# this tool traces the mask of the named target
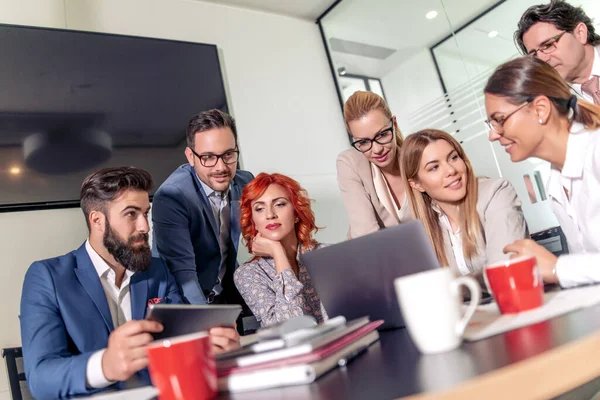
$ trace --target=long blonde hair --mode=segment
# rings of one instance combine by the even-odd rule
[[[466,189],[466,195],[459,207],[460,223],[463,251],[466,259],[472,259],[479,251],[477,243],[482,237],[482,228],[477,210],[478,184],[471,164],[460,144],[448,133],[433,129],[425,129],[410,135],[405,139],[401,151],[401,167],[403,179],[413,218],[421,220],[433,246],[441,266],[448,266],[448,255],[445,254],[444,241],[438,214],[433,208],[432,199],[427,193],[423,193],[411,187],[408,180],[418,181],[418,174],[424,149],[430,144],[442,139],[450,144],[465,163],[467,176]]]
[[[389,107],[382,97],[370,91],[355,91],[348,99],[344,105],[343,115],[347,130],[351,136],[349,125],[350,122],[357,120],[374,110],[381,110],[387,119],[392,119],[393,116]],[[397,147],[402,147],[403,141],[403,136],[396,121],[394,121],[395,139]]]

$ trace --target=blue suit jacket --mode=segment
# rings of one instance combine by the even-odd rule
[[[108,303],[99,277],[83,244],[79,249],[62,256],[33,263],[27,271],[22,292],[20,316],[22,345],[26,376],[31,393],[35,399],[52,399],[96,392],[100,390],[86,388],[86,370],[88,360],[93,353],[107,347],[109,335],[114,329]],[[153,257],[150,268],[144,272],[133,274],[130,280],[130,292],[133,320],[144,319],[149,299],[160,298],[165,302],[178,303],[183,302],[173,278],[162,260]],[[137,374],[142,383],[151,383],[146,369]],[[113,389],[123,388],[124,383],[120,382],[109,387]]]
[[[210,203],[192,166],[185,164],[175,170],[159,188],[155,193],[152,204],[152,214],[155,256],[159,256],[165,260],[179,286],[185,301],[192,304],[206,304],[206,295],[216,284],[222,257],[217,226]],[[232,182],[230,192],[230,240],[227,257],[227,272],[231,277],[223,286],[223,293],[243,303],[233,283],[232,275],[237,266],[237,249],[240,235],[239,202],[243,187],[254,178],[250,172],[238,170]]]

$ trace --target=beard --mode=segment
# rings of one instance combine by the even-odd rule
[[[151,264],[152,254],[148,241],[149,235],[146,233],[142,233],[132,236],[126,241],[122,240],[117,233],[112,228],[106,217],[106,227],[103,239],[103,243],[108,252],[114,257],[117,262],[127,269],[135,273],[147,271]],[[135,246],[132,244],[143,239],[145,244]]]

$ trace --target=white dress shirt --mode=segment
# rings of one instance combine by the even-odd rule
[[[595,46],[595,53],[591,73],[588,79],[591,79],[593,75],[600,76],[600,46]],[[595,99],[587,93],[583,92],[581,88],[582,84],[571,83],[572,89],[581,97],[585,100],[593,104]]]
[[[117,287],[115,281],[115,274],[113,270],[98,254],[92,247],[87,240],[85,246],[88,254],[98,274],[106,296],[112,319],[114,328],[117,328],[132,318],[130,291],[129,283],[133,272],[128,270],[125,271],[125,277],[120,287]],[[102,388],[115,383],[105,378],[102,368],[102,357],[106,348],[96,352],[89,358],[86,369],[86,381],[89,387],[94,388]]]
[[[442,212],[436,207],[433,209],[439,214],[439,219],[442,224],[447,230],[450,239],[454,257],[459,271],[461,275],[466,275],[471,273],[467,265],[466,260],[464,256],[462,239],[460,227],[455,231],[452,228],[451,224],[447,215]]]
[[[559,256],[556,267],[556,272],[560,285],[566,288],[591,283],[600,282],[600,129],[595,131],[586,131],[582,124],[573,123],[568,140],[565,162],[562,171],[552,167],[547,185],[547,191],[551,206],[562,228],[567,240],[570,254]]]

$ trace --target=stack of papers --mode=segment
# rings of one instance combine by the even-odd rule
[[[373,343],[379,339],[377,329],[384,321],[371,321],[367,317],[347,322],[335,318],[316,327],[288,333],[282,337],[256,343],[217,358],[217,365],[219,380],[219,390],[234,392],[238,392],[310,383],[328,371],[338,366],[342,366],[364,352]]]
[[[544,293],[544,305],[539,308],[515,314],[501,314],[495,302],[485,305],[479,306],[464,333],[463,338],[468,341],[475,341],[529,325],[537,323],[580,309],[592,306],[600,303],[600,285],[595,285],[546,293]]]

